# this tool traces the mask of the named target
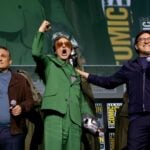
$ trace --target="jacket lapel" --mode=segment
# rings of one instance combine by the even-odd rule
[[[71,85],[72,84],[79,84],[80,82],[80,76],[78,75],[77,74],[72,66],[68,63],[60,59],[59,59],[55,56],[50,55],[49,57],[51,60],[52,61],[60,67],[68,79],[69,79]]]

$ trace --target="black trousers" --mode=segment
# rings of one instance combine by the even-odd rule
[[[150,113],[144,113],[136,115],[135,119],[133,119],[129,122],[128,137],[128,150],[150,150]]]

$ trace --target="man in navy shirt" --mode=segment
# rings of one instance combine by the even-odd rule
[[[91,83],[105,88],[110,89],[114,88],[122,84],[126,84],[127,86],[127,90],[129,98],[128,110],[129,114],[129,120],[128,141],[128,150],[149,150],[150,148],[150,144],[149,140],[150,136],[150,31],[142,31],[136,36],[135,43],[135,48],[137,52],[138,56],[135,60],[130,60],[125,63],[117,72],[110,76],[104,77],[106,76],[99,76],[91,74],[78,70],[77,71],[80,75],[84,77]]]
[[[34,103],[31,92],[30,87],[27,80],[21,75],[15,72],[11,72],[10,66],[12,62],[11,56],[9,50],[5,47],[0,46],[0,150],[24,150],[24,145],[26,133],[26,124],[25,119],[28,113],[32,108]]]

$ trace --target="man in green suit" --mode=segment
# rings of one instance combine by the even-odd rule
[[[71,64],[69,60],[70,60],[71,54],[74,50],[73,48],[73,44],[71,41],[70,36],[66,34],[62,34],[58,33],[53,36],[53,43],[54,55],[47,55],[42,53],[44,41],[44,33],[49,30],[50,26],[49,22],[45,20],[40,26],[38,31],[35,36],[32,52],[34,58],[37,63],[41,62],[43,66],[41,69],[41,72],[44,72],[45,91],[43,97],[42,105],[42,109],[45,115],[44,126],[44,144],[45,150],[80,150],[81,139],[82,127],[82,115],[87,113],[93,115],[92,111],[90,107],[85,99],[84,95],[82,92],[80,84],[81,80],[80,81],[80,76],[76,73],[74,68]]]

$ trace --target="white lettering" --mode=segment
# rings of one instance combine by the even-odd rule
[[[150,30],[150,22],[148,21],[146,21],[142,23],[142,26],[143,30]]]
[[[131,0],[106,0],[105,4],[108,6],[131,6]]]

